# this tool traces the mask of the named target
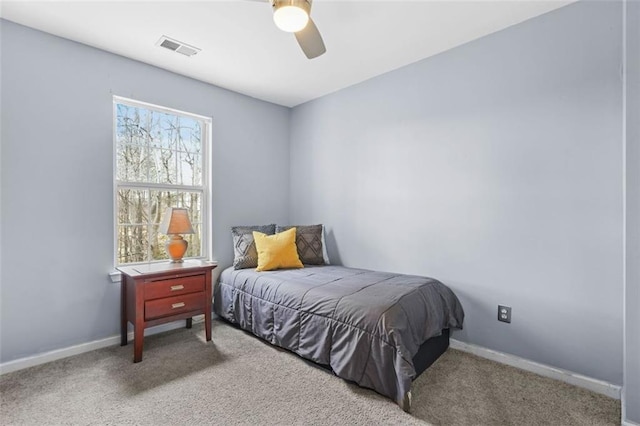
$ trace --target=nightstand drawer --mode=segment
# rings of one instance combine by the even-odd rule
[[[150,282],[146,283],[144,288],[145,296],[145,300],[155,299],[179,295],[204,291],[205,287],[205,275],[194,275]]]
[[[201,310],[205,307],[205,292],[200,292],[198,293],[192,293],[179,296],[165,298],[145,302],[145,320],[149,320],[166,316],[174,315],[185,312]]]

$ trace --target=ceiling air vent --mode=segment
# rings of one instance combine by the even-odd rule
[[[187,56],[192,56],[196,54],[202,50],[195,47],[163,35],[156,44],[157,45],[184,55]]]

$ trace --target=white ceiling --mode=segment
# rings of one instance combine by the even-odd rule
[[[0,16],[11,21],[134,59],[263,100],[290,107],[297,105],[446,50],[563,6],[576,0],[430,1],[314,1],[311,14],[325,40],[327,54],[309,61],[298,46],[293,35],[278,30],[273,23],[271,8],[267,1],[243,0],[213,1],[4,1],[0,2]],[[155,45],[162,34],[203,49],[196,56],[186,57]]]

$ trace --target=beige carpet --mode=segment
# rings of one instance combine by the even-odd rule
[[[205,344],[202,324],[194,325],[193,330],[181,329],[145,338],[144,362],[132,364],[132,344],[126,347],[114,346],[1,376],[0,381],[0,424],[235,424],[334,424],[347,425],[400,424],[476,425],[620,425],[619,401],[451,349],[413,383],[413,414],[404,413],[391,401],[373,392],[348,383],[290,353],[273,347],[227,324],[214,321],[213,336],[215,344]]]

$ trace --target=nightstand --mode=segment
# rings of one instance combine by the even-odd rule
[[[178,320],[186,319],[186,328],[191,328],[193,315],[204,314],[205,318],[206,341],[211,341],[212,271],[218,264],[199,260],[186,260],[182,263],[155,263],[118,267],[117,269],[123,274],[121,284],[121,346],[127,345],[127,325],[130,321],[134,327],[134,362],[142,361],[144,329],[153,326]]]

